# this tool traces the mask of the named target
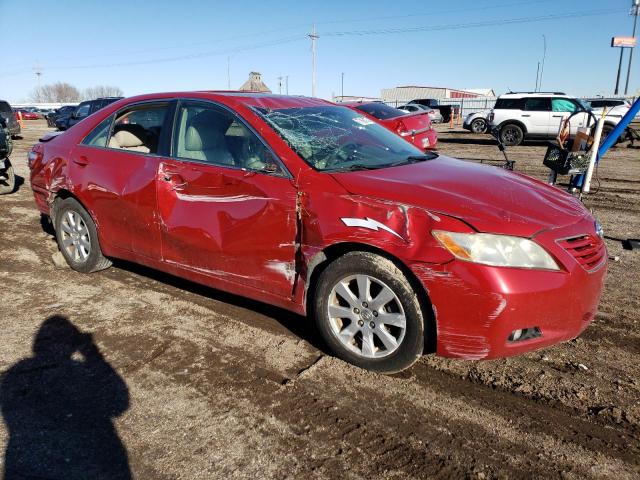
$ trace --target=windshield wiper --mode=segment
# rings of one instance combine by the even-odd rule
[[[419,155],[411,155],[404,158],[406,159],[387,165],[388,167],[410,164],[434,159],[439,156],[437,153],[433,152],[423,154]]]
[[[355,163],[344,167],[327,170],[325,171],[336,172],[352,171],[365,170],[373,170],[381,168],[387,165],[368,165],[360,163]]]

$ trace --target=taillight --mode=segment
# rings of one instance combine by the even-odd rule
[[[43,157],[43,153],[40,151],[36,149],[37,145],[28,153],[28,165],[30,169],[32,167],[34,163],[41,161]]]
[[[399,120],[396,125],[396,130],[399,135],[404,137],[410,135],[410,133],[407,129],[405,123],[404,125],[403,121]]]

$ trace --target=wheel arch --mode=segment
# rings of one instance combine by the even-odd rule
[[[527,133],[527,129],[525,125],[521,121],[512,119],[508,119],[510,120],[506,120],[499,124],[499,128],[500,132],[506,125],[512,124],[516,125],[522,129],[523,130],[523,134],[526,135]]]
[[[304,303],[307,314],[313,311],[312,304],[320,275],[329,264],[345,254],[353,252],[366,252],[378,255],[392,262],[405,276],[416,293],[422,310],[425,323],[425,342],[424,353],[432,353],[436,351],[437,331],[437,325],[434,310],[428,293],[421,282],[407,265],[397,257],[377,247],[367,244],[355,242],[340,242],[329,246],[313,255],[307,265],[307,277]]]

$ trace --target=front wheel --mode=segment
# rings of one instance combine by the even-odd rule
[[[320,275],[314,301],[315,318],[318,329],[327,345],[336,356],[359,367],[383,373],[394,373],[408,368],[421,356],[424,346],[424,317],[418,297],[405,276],[393,262],[381,256],[366,252],[351,252],[332,262]]]
[[[520,144],[524,139],[524,133],[521,127],[517,125],[513,124],[507,124],[501,128],[500,133],[502,143],[506,146],[516,146]]]
[[[472,132],[477,134],[481,134],[486,132],[487,128],[487,124],[485,120],[481,118],[480,118],[473,120],[470,127]]]
[[[56,238],[60,251],[71,268],[82,273],[90,273],[110,267],[112,262],[103,255],[99,243],[95,223],[89,214],[78,201],[72,198],[68,198],[55,203],[55,228]]]
[[[8,158],[0,161],[0,195],[5,194],[9,194],[13,192],[15,188],[15,176],[14,169],[10,162]]]

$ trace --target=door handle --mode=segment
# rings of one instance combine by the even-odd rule
[[[562,118],[565,116],[563,115],[553,115],[554,118]]]
[[[73,162],[78,165],[83,167],[87,165],[89,162],[87,157],[83,155],[73,159]]]
[[[522,117],[530,117],[530,115],[528,114],[523,114]]]
[[[175,191],[179,191],[183,190],[187,183],[181,175],[171,172],[165,172],[163,175],[163,180],[168,183],[172,185],[171,189]]]

